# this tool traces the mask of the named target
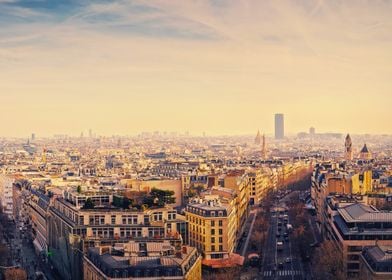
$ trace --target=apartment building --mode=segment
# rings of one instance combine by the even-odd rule
[[[324,238],[334,241],[337,249],[337,253],[342,257],[345,272],[348,279],[358,279],[360,270],[360,256],[363,249],[368,246],[373,246],[377,245],[388,246],[392,246],[392,212],[386,212],[380,211],[374,207],[359,202],[362,197],[345,196],[340,195],[336,196],[331,196],[327,198],[326,208],[323,212],[324,217],[323,232]]]
[[[185,207],[186,218],[189,224],[190,240],[190,245],[196,247],[203,256],[203,265],[214,267],[230,266],[239,264],[237,261],[237,256],[233,253],[237,242],[238,223],[235,193],[233,190],[217,187],[215,187],[216,194],[206,194],[201,198],[194,199]],[[219,195],[216,193],[226,192],[226,196]]]
[[[157,242],[131,241],[127,243],[119,243],[112,246],[97,246],[89,248],[86,255],[83,258],[83,266],[84,280],[100,280],[123,279],[138,279],[161,280],[169,279],[172,280],[180,279],[189,280],[201,280],[201,258],[195,247],[185,246],[174,246],[168,241]]]
[[[236,212],[238,229],[242,227],[245,223],[247,218],[249,215],[249,201],[250,187],[249,178],[245,171],[246,170],[234,170],[229,172],[224,176],[223,183],[223,187],[234,190],[236,194]]]
[[[360,256],[360,267],[359,280],[385,280],[392,279],[392,246],[382,246],[378,244],[374,246],[365,247],[362,252]]]
[[[7,217],[8,219],[12,220],[13,218],[13,184],[15,181],[14,177],[10,175],[0,174],[0,207],[2,208],[3,212]]]
[[[251,205],[255,205],[260,204],[262,200],[266,195],[268,191],[272,186],[272,181],[268,173],[264,172],[264,169],[259,168],[261,169],[257,169],[250,171],[247,172],[247,173],[249,180],[249,204]]]
[[[51,253],[51,261],[62,274],[66,275],[66,279],[81,279],[81,253],[86,252],[87,248],[98,245],[104,245],[125,242],[135,239],[151,240],[174,239],[181,238],[184,242],[188,242],[188,229],[185,217],[178,214],[175,209],[169,207],[148,209],[144,210],[130,209],[123,209],[112,205],[114,195],[103,192],[89,193],[83,193],[71,192],[65,194],[64,198],[58,198],[53,201],[53,205],[49,209],[49,224],[48,228],[49,232],[48,249]],[[83,208],[88,199],[95,202],[95,206],[89,209]]]

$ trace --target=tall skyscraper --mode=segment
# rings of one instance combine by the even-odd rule
[[[32,141],[36,140],[35,139],[35,133],[32,133],[31,138]]]
[[[275,114],[275,139],[283,139],[284,137],[284,115],[282,114]]]

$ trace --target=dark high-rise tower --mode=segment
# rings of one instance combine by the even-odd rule
[[[275,114],[275,139],[283,139],[284,137],[284,115],[282,114]]]

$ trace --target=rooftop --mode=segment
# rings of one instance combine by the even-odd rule
[[[337,210],[341,216],[345,221],[349,223],[360,222],[392,222],[392,212],[382,212],[371,206],[360,203],[355,203],[342,207]]]
[[[375,245],[377,246],[365,247],[362,253],[362,257],[365,261],[368,266],[375,272],[391,273],[392,275],[392,246],[385,246]]]
[[[116,244],[112,247],[108,246],[104,246],[89,248],[87,256],[85,256],[85,260],[108,276],[117,278],[138,277],[155,277],[178,276],[184,276],[187,272],[199,258],[198,252],[195,248],[187,246],[183,246],[178,250],[168,242],[131,242],[123,244]]]

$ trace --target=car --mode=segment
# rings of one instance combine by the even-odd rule
[[[38,272],[35,272],[35,279],[43,280],[47,280],[47,278],[46,278],[44,273],[40,271],[36,271]]]
[[[287,263],[291,263],[292,261],[292,259],[290,258],[286,258],[285,261]]]
[[[311,247],[319,247],[320,246],[319,242],[316,241],[316,242],[311,243],[310,246]]]
[[[283,242],[278,240],[276,244],[277,244],[276,247],[277,251],[282,251],[284,247],[284,246]]]
[[[289,242],[289,237],[287,235],[285,238],[284,236],[284,241]]]
[[[278,268],[281,269],[284,267],[283,264],[282,260],[281,262],[280,260],[278,263]]]
[[[288,233],[286,232],[284,232],[283,236],[286,237],[288,236]]]
[[[279,238],[281,236],[279,232],[277,234],[276,232],[276,237]]]
[[[283,228],[279,227],[276,229],[280,232],[282,229]]]

